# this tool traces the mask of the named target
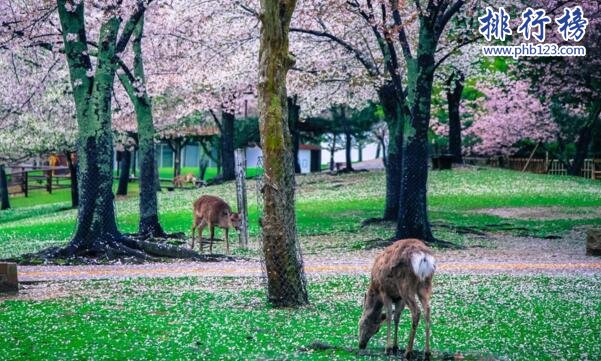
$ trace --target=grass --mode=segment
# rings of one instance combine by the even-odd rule
[[[95,360],[114,359],[141,360],[146,359],[259,360],[272,359],[303,360],[366,359],[357,355],[357,322],[360,316],[362,295],[367,285],[367,277],[340,276],[309,280],[310,305],[299,309],[274,309],[266,304],[262,286],[255,278],[230,279],[214,278],[143,279],[119,281],[88,281],[75,284],[59,284],[54,286],[69,289],[70,297],[38,301],[0,301],[0,348],[3,358],[19,360],[78,359],[93,356]],[[435,278],[432,312],[433,326],[432,347],[435,356],[462,354],[465,359],[546,360],[601,359],[601,347],[598,337],[601,332],[601,281],[600,277],[502,276],[473,276],[439,275]],[[385,331],[384,326],[368,345],[367,355],[372,359],[384,359]],[[410,325],[408,311],[404,312],[400,328],[401,347],[405,346]],[[416,340],[416,348],[423,351],[424,331],[421,323]],[[318,342],[332,347],[312,347]]]
[[[560,235],[576,227],[587,225],[601,225],[601,217],[564,219],[532,219],[504,218],[479,212],[483,208],[516,207],[539,207],[556,206],[572,209],[601,206],[601,182],[572,177],[549,176],[494,169],[431,172],[429,180],[429,200],[430,216],[438,236],[457,242],[470,242],[470,236],[458,235],[452,227],[466,227],[477,230],[543,237]],[[370,227],[365,231],[361,227],[361,221],[367,218],[380,216],[384,205],[384,172],[370,172],[335,176],[323,174],[300,176],[297,181],[297,225],[305,251],[312,252],[323,248],[323,244],[311,242],[312,239],[326,236],[342,250],[362,248],[373,238],[387,238],[394,234],[394,225],[388,224]],[[66,209],[70,203],[58,201],[34,206],[26,206],[0,212],[0,259],[38,250],[51,245],[64,244],[72,235],[77,211]],[[202,194],[217,194],[231,204],[236,205],[233,181],[222,185],[190,190],[178,190],[159,194],[160,215],[163,226],[169,232],[189,232],[191,220],[191,203]],[[136,184],[132,182],[129,197],[116,201],[117,221],[124,232],[136,232],[138,217],[138,204]],[[249,204],[250,233],[252,237],[257,236],[259,214],[255,181],[250,179],[247,183]],[[342,240],[358,233],[364,237],[348,243]],[[50,197],[60,197],[57,191]]]

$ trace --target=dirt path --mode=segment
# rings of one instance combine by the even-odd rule
[[[234,262],[198,263],[167,263],[136,265],[77,266],[20,266],[19,271],[19,280],[24,282],[100,279],[117,279],[135,277],[159,277],[206,276],[252,277],[262,276],[261,264],[257,261],[238,261]],[[510,274],[533,273],[543,273],[547,274],[566,273],[601,274],[601,261],[559,262],[476,262],[472,261],[460,262],[439,262],[437,271],[441,273],[495,274],[502,273]],[[308,275],[349,274],[368,274],[372,259],[360,258],[342,261],[327,259],[308,259],[305,263],[305,268]]]

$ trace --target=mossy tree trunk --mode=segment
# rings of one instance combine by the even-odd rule
[[[392,82],[388,82],[381,87],[378,92],[379,98],[383,108],[388,129],[389,137],[389,143],[388,150],[385,149],[384,139],[381,139],[386,176],[386,193],[383,220],[388,221],[393,221],[397,219],[399,211],[400,199],[401,168],[402,135],[402,122],[401,105],[399,101],[398,90]]]
[[[265,180],[263,191],[264,210],[261,222],[263,237],[263,250],[267,275],[269,300],[273,305],[286,307],[305,305],[308,301],[305,277],[296,231],[294,188],[295,184],[291,134],[289,130],[287,106],[286,81],[287,72],[294,62],[289,53],[289,25],[296,4],[296,0],[261,0],[261,28],[259,58],[258,104],[260,119],[261,142],[264,156]]]
[[[464,74],[458,71],[453,71],[447,82],[447,96],[449,120],[449,152],[453,157],[453,163],[462,163],[462,141],[461,128],[460,109],[461,97],[464,86]]]
[[[10,209],[10,206],[8,190],[8,182],[4,164],[0,164],[0,210],[3,210]]]
[[[66,0],[57,0],[58,10],[73,93],[79,132],[77,152],[78,156],[79,202],[76,229],[69,246],[61,250],[60,255],[69,256],[83,252],[101,254],[110,248],[114,249],[118,240],[122,237],[117,228],[114,209],[113,180],[113,149],[111,100],[116,68],[116,55],[123,51],[130,38],[135,24],[143,12],[143,7],[139,7],[135,14],[123,26],[121,36],[117,36],[123,21],[117,16],[109,16],[100,27],[95,70],[89,55],[84,15],[84,1],[76,4]],[[75,40],[67,37],[72,34],[77,35]],[[67,3],[75,9],[67,10]]]
[[[425,18],[420,18],[420,27],[419,42],[415,59],[410,60],[408,68],[408,100],[411,107],[411,122],[406,122],[403,132],[403,151],[402,174],[400,190],[400,205],[396,234],[396,238],[417,238],[430,242],[435,241],[431,231],[427,210],[428,144],[428,130],[430,117],[431,101],[435,63],[434,55],[436,48],[436,36]]]
[[[160,186],[155,156],[155,130],[152,111],[152,101],[145,88],[146,81],[143,63],[142,48],[142,42],[144,27],[143,17],[137,24],[133,33],[132,46],[134,55],[133,74],[123,66],[123,72],[119,74],[119,78],[134,106],[137,124],[140,162],[140,200],[139,204],[140,216],[138,234],[143,237],[165,237],[166,235],[159,221],[158,212],[158,201],[156,193]],[[133,84],[141,84],[136,88]]]

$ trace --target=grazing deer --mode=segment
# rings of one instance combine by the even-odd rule
[[[192,227],[192,240],[191,249],[194,249],[194,234],[196,229],[198,229],[200,244],[200,252],[203,252],[202,234],[205,227],[208,226],[210,231],[210,253],[212,253],[212,248],[214,237],[214,228],[217,227],[224,229],[225,233],[226,250],[226,254],[229,254],[229,228],[234,228],[239,231],[241,219],[238,213],[232,212],[230,207],[225,201],[218,197],[209,195],[203,195],[193,203],[193,213],[194,219]]]
[[[191,183],[195,185],[197,181],[196,177],[191,173],[186,174],[188,175],[182,176],[184,175],[179,175],[177,176],[173,179],[174,187],[179,188],[183,188],[184,184]]]
[[[426,337],[425,344],[425,355],[429,358],[430,350],[430,307],[429,302],[432,290],[432,279],[436,266],[430,249],[422,241],[415,239],[406,239],[397,241],[377,256],[372,267],[370,284],[364,300],[363,313],[359,323],[359,349],[365,349],[369,340],[379,329],[382,322],[386,319],[387,327],[386,353],[395,353],[398,349],[398,328],[401,312],[406,305],[412,314],[412,325],[405,356],[409,357],[413,347],[414,339],[420,316],[420,311],[416,301],[416,295],[424,310],[426,323],[425,328]],[[394,305],[394,342],[392,348],[390,342],[391,321],[393,317],[393,303]],[[385,314],[381,314],[384,307]]]

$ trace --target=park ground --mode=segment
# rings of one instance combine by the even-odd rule
[[[364,355],[357,354],[356,333],[370,262],[394,232],[394,224],[361,225],[364,219],[380,216],[383,206],[384,174],[380,171],[333,176],[325,174],[297,177],[297,223],[305,260],[311,304],[300,309],[272,309],[266,302],[257,242],[259,211],[254,180],[248,181],[251,248],[234,247],[235,262],[78,266],[22,266],[23,286],[21,294],[0,298],[0,359],[79,359],[93,354],[95,359],[315,359],[384,358],[385,332],[376,335]],[[577,178],[539,175],[492,169],[462,168],[429,174],[429,206],[436,236],[466,247],[458,250],[435,249],[438,264],[433,301],[433,349],[437,359],[568,360],[601,360],[601,259],[585,256],[584,234],[587,227],[601,225],[601,182]],[[15,209],[0,213],[0,258],[14,257],[69,241],[76,213],[58,191],[51,196],[39,194],[43,204],[32,206],[29,200],[12,199]],[[205,193],[216,194],[235,205],[234,185],[230,183],[201,189],[160,193],[161,221],[168,231],[189,233],[192,200]],[[134,183],[129,196],[116,201],[120,229],[130,233],[136,230],[137,201]],[[405,312],[401,325],[401,347],[409,329],[409,318]],[[423,348],[423,327],[419,327],[416,348]]]

